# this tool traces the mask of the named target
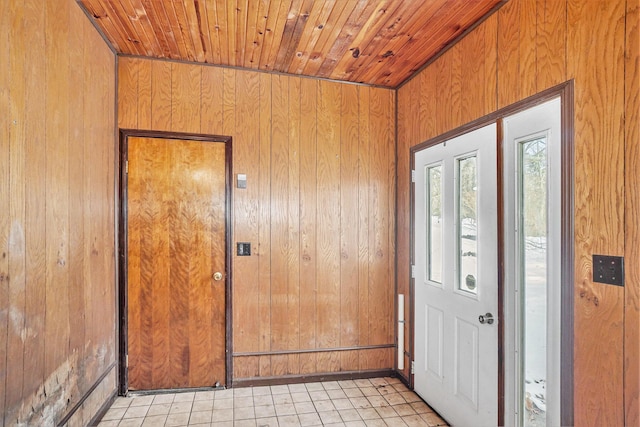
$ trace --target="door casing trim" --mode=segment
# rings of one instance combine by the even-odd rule
[[[118,278],[116,290],[117,298],[117,348],[118,359],[117,386],[118,394],[124,396],[128,394],[128,373],[126,365],[127,357],[128,324],[127,307],[128,302],[127,289],[127,239],[128,195],[126,165],[128,158],[128,138],[133,137],[184,140],[225,144],[225,231],[226,235],[225,248],[225,266],[226,272],[225,289],[225,379],[227,387],[231,386],[233,369],[231,353],[232,345],[232,300],[231,296],[232,272],[232,220],[233,216],[232,207],[232,180],[233,174],[232,165],[232,138],[229,136],[133,129],[124,129],[119,129],[118,162],[116,166],[116,172],[118,176],[118,219],[117,258]]]
[[[573,355],[574,351],[574,187],[574,80],[569,80],[496,111],[445,133],[425,141],[410,148],[410,174],[415,168],[415,153],[453,138],[480,128],[492,123],[497,123],[498,136],[497,140],[498,208],[498,318],[503,320],[504,278],[504,246],[503,223],[504,209],[503,196],[502,119],[511,115],[559,97],[561,101],[561,169],[562,202],[561,211],[561,281],[562,285],[561,294],[562,303],[561,323],[561,425],[573,425],[574,415]],[[415,185],[409,176],[410,188],[409,257],[410,265],[406,266],[408,272],[410,301],[409,308],[410,327],[409,334],[409,345],[410,361],[414,360],[415,279],[411,278],[411,265],[415,264],[414,242],[415,220],[414,216],[415,202]],[[498,425],[504,425],[505,368],[504,363],[504,322],[498,322]],[[411,374],[408,384],[412,390],[414,386],[414,375]]]

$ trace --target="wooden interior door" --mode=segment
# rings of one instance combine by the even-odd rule
[[[128,137],[127,211],[128,258],[127,262],[128,326],[128,381],[130,390],[207,387],[225,383],[225,346],[226,218],[225,143],[153,138]]]

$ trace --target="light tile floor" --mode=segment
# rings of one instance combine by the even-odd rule
[[[415,394],[404,386],[397,378],[385,378],[338,381],[205,391],[118,397],[99,423],[99,427],[182,426],[250,427],[327,426],[446,426],[445,422]]]

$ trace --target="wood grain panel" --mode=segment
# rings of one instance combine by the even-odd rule
[[[8,343],[9,337],[8,333],[10,317],[7,309],[10,305],[9,281],[10,279],[8,266],[9,260],[9,235],[11,224],[11,218],[6,215],[0,215],[0,250],[2,254],[0,258],[0,306],[5,310],[0,310],[0,342]],[[6,205],[10,202],[10,145],[9,141],[11,120],[9,114],[0,114],[0,201]],[[0,111],[9,111],[11,100],[10,89],[11,85],[10,60],[10,31],[0,31]],[[9,352],[8,344],[0,345],[0,411],[3,415],[1,420],[4,424],[8,410],[6,403],[7,379],[7,372],[10,367],[7,362],[7,356]],[[1,2],[0,7],[0,28],[10,28],[12,15],[9,2]]]
[[[363,345],[371,342],[370,314],[369,307],[372,303],[370,297],[369,289],[371,269],[373,267],[370,262],[372,248],[370,244],[370,224],[373,220],[370,205],[371,196],[369,187],[372,177],[370,154],[373,148],[371,123],[370,104],[370,88],[358,88],[358,108],[359,112],[358,129],[358,252],[358,344]],[[364,366],[366,362],[359,354],[360,364]]]
[[[45,209],[46,192],[45,187],[46,153],[35,143],[25,145],[25,181],[29,189],[26,193],[25,206],[25,224],[29,224],[25,231],[26,271],[26,281],[25,296],[26,304],[24,329],[31,332],[25,334],[24,351],[30,357],[25,357],[23,370],[31,374],[23,376],[24,380],[22,385],[23,397],[38,389],[45,374],[44,359],[44,342],[39,336],[38,331],[43,331],[45,318],[41,310],[45,303],[45,285],[46,269],[44,257],[46,228]],[[25,98],[26,114],[33,125],[25,126],[25,141],[45,141],[45,127],[43,123],[46,116],[44,104],[41,97],[47,91],[44,79],[46,50],[44,30],[31,32],[25,31],[25,44],[31,48],[25,50],[25,63],[29,65],[25,77]],[[69,286],[69,300],[75,303],[69,306],[72,312],[83,313],[83,269],[82,246],[84,239],[82,232],[72,234],[77,238],[70,241],[70,270],[73,274],[72,284],[76,286]],[[76,145],[69,160],[70,165],[78,165],[76,178],[70,176],[71,182],[82,183],[82,165],[85,159],[84,146],[84,124],[81,120],[73,126],[70,143]],[[29,1],[22,4],[25,9],[25,28],[34,28],[44,23],[45,13],[38,1]],[[78,352],[80,360],[84,358],[84,322],[77,322],[77,327],[70,339],[70,352]],[[77,196],[68,200],[71,205],[82,206],[82,185],[70,186],[70,194]],[[72,91],[77,96],[69,102],[70,115],[75,114],[74,110],[83,108],[82,92]],[[77,67],[72,78],[78,86],[86,87],[81,71]],[[71,45],[83,47],[83,32],[79,31],[78,37],[70,40]],[[82,222],[83,211],[79,208],[70,219],[71,223]],[[80,55],[70,57],[71,63],[83,63],[82,49],[78,48],[75,52]],[[77,14],[70,14],[74,18],[77,24]],[[76,387],[81,388],[80,383]]]
[[[625,59],[625,259],[630,260],[637,259],[640,255],[640,227],[635,219],[640,213],[640,176],[637,172],[640,158],[640,134],[639,130],[640,112],[640,1],[627,1],[626,20]],[[624,340],[625,344],[624,367],[625,425],[640,425],[640,345],[640,266],[636,263],[628,263],[626,271]]]
[[[317,127],[317,108],[318,82],[310,79],[301,79],[300,112],[301,116],[300,139],[300,198],[299,202],[300,210],[300,336],[300,348],[316,348],[316,300],[318,284],[323,280],[318,277],[317,266],[317,229],[316,224],[317,208],[317,146],[318,142]],[[306,373],[315,368],[316,354],[300,356],[301,373]]]
[[[340,175],[340,121],[334,120],[340,115],[341,96],[339,84],[322,81],[318,85],[318,135],[321,141],[317,148],[317,178],[319,184],[317,194],[318,205],[322,207],[317,213],[316,219],[319,232],[317,236],[318,259],[317,268],[319,273],[316,311],[317,333],[317,346],[322,349],[339,346],[340,316],[340,244],[337,238],[340,234],[339,225],[340,181],[331,178]],[[319,353],[317,365],[328,371],[337,370],[338,366],[331,366],[331,355]]]
[[[127,62],[126,66],[119,67],[118,72],[118,94],[117,98],[119,115],[118,120],[118,126],[122,128],[137,128],[138,104],[137,99],[139,98],[138,85],[138,67],[141,61],[136,58],[123,58],[119,61]]]
[[[270,227],[271,209],[271,173],[272,97],[272,76],[265,74],[260,74],[260,97],[259,110],[260,114],[259,169],[259,228],[258,243],[259,295],[258,306],[259,314],[258,347],[260,351],[267,351],[271,349],[271,309],[270,305],[271,297],[271,231]],[[261,375],[270,375],[270,359],[265,357],[260,359]]]
[[[567,11],[565,2],[561,1],[546,0],[544,3],[538,3],[537,14],[537,21],[539,24],[537,28],[536,46],[537,86],[538,91],[561,83],[566,80],[566,44],[567,38],[566,15]]]
[[[300,319],[302,315],[300,308],[300,258],[301,254],[300,233],[300,184],[301,164],[300,151],[301,143],[300,139],[301,127],[301,79],[289,77],[288,104],[288,160],[287,164],[288,176],[287,228],[288,242],[287,249],[287,341],[286,348],[300,348]],[[287,374],[294,375],[299,373],[299,355],[294,354],[288,356],[288,367]]]
[[[120,53],[126,55],[144,55],[155,58],[175,59],[290,73],[396,87],[468,28],[492,10],[501,0],[478,1],[467,4],[452,0],[435,0],[427,2],[336,0],[285,0],[229,2],[225,0],[212,0],[208,2],[184,2],[140,0],[79,0],[96,24]]]
[[[575,250],[575,283],[576,295],[575,318],[575,425],[623,424],[624,398],[627,403],[627,413],[634,413],[634,403],[629,404],[629,394],[623,395],[624,384],[623,357],[629,357],[630,348],[637,349],[637,339],[624,333],[633,333],[633,329],[627,329],[627,312],[636,306],[631,292],[593,283],[591,279],[591,254],[619,254],[630,250],[627,244],[633,225],[629,225],[632,179],[622,171],[629,171],[629,154],[637,137],[629,139],[637,120],[625,110],[625,92],[630,100],[637,98],[637,89],[630,81],[637,82],[635,59],[624,60],[625,32],[637,37],[637,2],[593,2],[512,0],[463,39],[460,46],[470,49],[463,64],[463,84],[468,81],[469,105],[463,107],[463,122],[470,121],[569,79],[575,79]],[[408,148],[445,131],[447,127],[435,124],[448,119],[440,117],[449,114],[446,104],[451,87],[445,75],[456,62],[453,48],[399,90],[399,134],[409,139],[408,146],[403,147],[399,138],[398,159],[406,153]],[[408,281],[408,272],[400,265],[408,246],[402,247],[402,242],[409,242],[409,231],[398,227],[398,285]],[[408,201],[400,195],[410,188],[399,178],[408,172],[408,165],[398,162],[398,213],[408,208]],[[418,107],[410,92],[420,90],[421,106],[428,106],[420,115],[422,130],[419,137],[411,136],[416,124],[409,118]],[[608,372],[607,383],[595,390],[586,383],[604,371]],[[472,54],[472,45],[485,52],[482,66],[478,64]],[[476,83],[480,88],[472,88],[474,73],[484,73],[485,79]],[[446,84],[437,93],[433,82]],[[411,83],[419,79],[420,88]],[[632,368],[627,374],[637,377]]]
[[[151,68],[151,85],[152,89],[151,96],[151,115],[152,119],[151,124],[153,129],[158,130],[171,130],[172,122],[172,109],[171,105],[172,101],[171,83],[172,79],[172,67],[170,62],[153,61]]]
[[[358,220],[358,195],[359,191],[358,168],[353,166],[359,164],[359,125],[358,120],[359,98],[359,91],[356,86],[344,85],[341,89],[341,98],[340,115],[341,119],[340,172],[341,179],[340,194],[340,334],[339,346],[346,347],[357,345],[359,336],[359,298],[358,265],[359,261]],[[341,356],[341,367],[345,370],[352,370],[358,367],[358,352],[344,352]]]
[[[622,408],[624,403],[621,373],[623,368],[623,315],[624,293],[621,289],[592,282],[591,255],[601,253],[623,255],[624,248],[624,171],[617,164],[624,164],[624,130],[622,121],[624,106],[624,2],[610,2],[605,5],[568,1],[568,24],[575,29],[568,36],[568,73],[582,84],[576,84],[575,101],[580,108],[576,110],[575,176],[584,178],[575,181],[575,231],[576,235],[575,262],[576,293],[575,328],[578,337],[575,350],[575,401],[579,404],[575,413],[575,423],[579,425],[596,425],[609,422],[620,425],[624,423]],[[588,372],[603,372],[616,372],[616,378],[595,390],[587,390]],[[596,63],[592,62],[594,57],[602,58]],[[594,13],[598,13],[599,19],[594,19]],[[598,170],[597,177],[590,172]]]
[[[45,147],[47,154],[47,163],[45,171],[48,199],[46,205],[46,238],[49,243],[46,249],[46,309],[47,317],[56,320],[46,323],[45,331],[49,339],[45,341],[45,371],[52,372],[66,360],[65,346],[68,347],[69,325],[69,308],[66,294],[69,279],[68,260],[69,228],[69,185],[55,185],[69,182],[69,126],[70,120],[69,109],[57,109],[56,105],[66,105],[70,103],[69,57],[63,46],[68,45],[69,29],[69,10],[51,5],[46,11],[48,18],[45,33],[46,40],[61,40],[64,44],[56,45],[47,43],[46,47],[50,54],[46,61],[46,83],[50,96],[46,98],[46,138]]]
[[[18,9],[20,5],[14,4],[10,12],[18,22],[10,26],[12,46],[9,57],[9,84],[11,100],[7,111],[12,119],[9,130],[8,147],[9,158],[8,167],[10,173],[8,189],[11,197],[8,207],[10,222],[8,229],[8,263],[7,268],[9,321],[7,327],[7,367],[11,367],[6,374],[6,407],[13,407],[23,399],[22,374],[24,367],[24,342],[22,338],[24,315],[26,309],[25,292],[26,279],[25,264],[25,154],[23,146],[27,124],[25,88],[25,35],[23,11]]]
[[[224,271],[225,235],[225,172],[225,144],[216,143],[142,138],[129,138],[129,220],[129,258],[132,262],[128,284],[130,298],[128,308],[130,321],[128,329],[129,343],[129,384],[132,389],[142,389],[210,386],[217,382],[224,383],[225,374],[224,317],[224,281],[213,281],[214,271]]]
[[[178,132],[183,132],[200,133],[200,106],[201,84],[201,71],[202,67],[190,64],[172,63],[171,66],[171,130]]]
[[[213,67],[202,67],[202,91],[199,97],[201,105],[200,107],[201,113],[201,132],[207,134],[223,134],[223,76],[222,69]],[[148,63],[151,61],[145,61]]]
[[[73,408],[115,358],[114,269],[114,223],[107,211],[94,213],[101,218],[100,235],[88,234],[86,225],[91,223],[90,198],[114,209],[113,187],[113,156],[104,155],[103,147],[113,154],[115,95],[115,58],[76,3],[46,4],[32,0],[21,2],[11,0],[1,4],[0,95],[2,153],[0,157],[0,200],[5,207],[0,223],[0,314],[0,360],[0,425],[56,425]],[[100,247],[101,264],[92,271],[88,254],[92,245]],[[104,177],[96,186],[86,173],[89,169]],[[78,411],[89,419],[95,414],[95,408],[86,407]],[[96,294],[95,304],[86,305],[87,295]],[[101,329],[93,328],[94,314],[99,318]],[[107,114],[101,109],[105,105],[110,106]],[[112,314],[104,316],[105,307]],[[104,254],[112,257],[110,264]]]
[[[343,340],[359,345],[390,344],[393,338],[394,213],[391,209],[395,199],[394,97],[389,90],[367,88],[313,80],[201,66],[201,92],[192,94],[200,104],[202,131],[232,136],[234,143],[233,173],[247,173],[248,189],[233,189],[234,241],[252,242],[252,257],[233,257],[233,353],[334,348]],[[290,375],[339,371],[343,369],[369,369],[386,361],[385,369],[392,367],[393,357],[384,359],[376,352],[342,352],[263,355],[250,358],[234,357],[233,375],[237,378]],[[165,129],[166,121],[157,118],[167,116],[172,126],[185,126],[175,120],[178,98],[188,99],[171,82],[181,78],[165,68],[165,79],[159,65],[166,62],[140,59],[137,69],[147,66],[151,71],[151,125],[153,129]],[[128,58],[120,62],[121,68],[131,65]],[[341,258],[343,245],[350,258]],[[128,101],[140,104],[139,97]],[[138,76],[138,92],[142,85]]]

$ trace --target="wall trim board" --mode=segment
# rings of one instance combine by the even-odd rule
[[[561,245],[562,249],[561,278],[562,287],[561,340],[561,425],[573,425],[574,417],[574,386],[573,377],[574,337],[574,244],[574,121],[575,116],[574,103],[574,79],[565,82],[519,101],[452,130],[418,144],[410,148],[410,172],[415,169],[415,153],[424,149],[495,122],[499,124],[498,128],[501,133],[501,119],[514,113],[528,109],[557,97],[561,97],[562,157],[562,172]],[[500,340],[499,345],[499,370],[498,389],[499,421],[504,421],[504,349]],[[414,231],[415,184],[410,181],[409,203],[410,207],[409,259],[411,267],[415,262],[413,229]],[[414,351],[415,283],[415,279],[409,278],[410,300],[410,352],[412,361]],[[503,286],[503,242],[499,240],[499,298],[502,298]],[[414,377],[412,374],[409,383],[412,389],[414,385]],[[499,196],[503,193],[499,179]],[[502,325],[498,336],[503,337]]]
[[[232,388],[250,387],[272,385],[295,384],[312,382],[349,380],[374,378],[379,377],[397,377],[397,372],[393,369],[387,369],[383,370],[347,371],[341,372],[304,375],[288,375],[272,377],[262,377],[246,378],[234,380]]]
[[[118,395],[117,386],[110,396],[103,404],[100,408],[88,423],[88,426],[98,426],[101,420],[111,407],[115,401]]]
[[[231,354],[234,357],[266,356],[278,355],[301,354],[315,353],[332,352],[352,351],[367,350],[390,348],[396,348],[396,344],[390,344],[377,345],[329,348],[313,349],[291,350],[257,352],[240,352]]]
[[[225,351],[226,383],[231,384],[232,378],[233,362],[231,353],[232,343],[232,294],[232,242],[232,220],[233,216],[232,195],[233,162],[232,155],[232,137],[227,136],[193,133],[131,129],[119,129],[119,160],[115,171],[119,181],[117,198],[119,205],[117,222],[118,226],[118,306],[119,310],[118,327],[118,368],[117,387],[119,395],[127,395],[128,389],[127,353],[128,348],[127,289],[127,231],[126,222],[128,217],[127,202],[127,181],[126,168],[128,144],[128,137],[169,139],[225,143],[226,182],[225,189],[226,194],[225,201],[226,216],[225,223],[226,232],[225,287]]]
[[[57,426],[64,426],[73,416],[83,404],[91,395],[111,372],[117,366],[117,362],[113,361],[107,368],[100,376],[91,386],[74,406],[67,413],[57,424]],[[100,412],[100,411],[94,416],[96,419]],[[105,403],[101,408],[101,410],[107,404]],[[108,400],[107,403],[111,403]],[[103,414],[99,416],[102,417]]]

